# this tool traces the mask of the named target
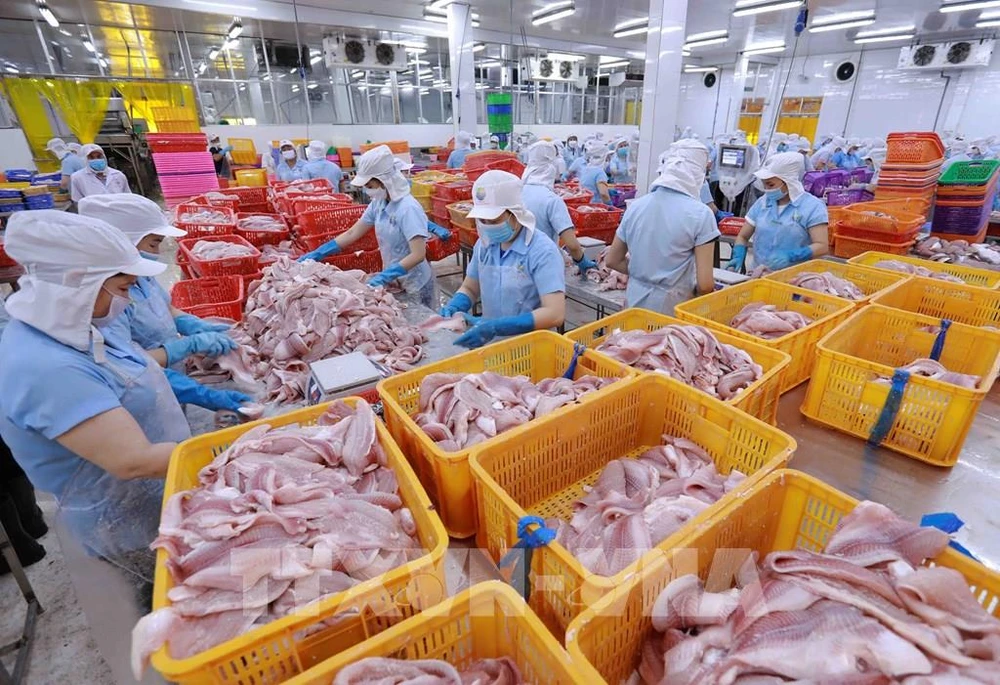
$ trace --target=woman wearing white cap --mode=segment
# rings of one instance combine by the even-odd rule
[[[307,160],[304,165],[304,173],[303,178],[310,180],[324,178],[328,180],[335,192],[340,192],[343,172],[340,166],[330,161],[326,157],[328,147],[326,143],[318,140],[313,140],[308,145],[306,151]]]
[[[84,163],[77,155],[72,152],[67,144],[61,138],[53,138],[47,142],[46,149],[52,153],[61,163],[61,186],[64,190],[68,188],[72,174],[84,168]]]
[[[469,313],[477,299],[482,300],[482,319],[467,318],[474,326],[455,341],[456,345],[477,349],[497,337],[513,336],[535,330],[553,328],[562,324],[565,316],[565,266],[556,244],[535,230],[535,217],[524,206],[521,193],[521,180],[507,172],[492,170],[483,174],[473,185],[473,208],[467,216],[476,220],[480,238],[475,245],[465,280],[459,290],[439,313],[447,318],[458,312]]]
[[[696,295],[710,293],[714,288],[713,269],[714,245],[720,234],[712,211],[701,199],[708,159],[708,149],[696,140],[688,139],[675,142],[662,159],[659,176],[651,185],[649,193],[633,202],[626,211],[606,258],[607,267],[629,275],[626,299],[629,307],[640,307],[672,315],[674,306]]]
[[[558,175],[556,163],[559,159],[558,152],[552,142],[540,141],[529,148],[527,155],[528,163],[522,175],[523,188],[522,192],[523,204],[535,216],[535,229],[549,237],[557,246],[560,240],[582,273],[598,267],[594,261],[586,257],[583,249],[577,239],[574,227],[564,200],[553,192],[554,182]]]
[[[139,277],[129,290],[131,302],[124,315],[101,329],[103,333],[107,327],[121,327],[123,334],[139,345],[162,366],[169,367],[167,376],[180,401],[214,410],[225,409],[236,411],[244,403],[253,401],[249,396],[231,391],[219,391],[205,387],[183,376],[182,362],[190,355],[199,354],[214,357],[236,349],[237,345],[226,335],[229,325],[208,322],[173,307],[169,295],[154,277]],[[117,228],[131,241],[146,259],[158,261],[163,237],[183,237],[187,233],[170,225],[156,203],[142,196],[131,194],[93,196],[82,200],[79,206],[80,215],[100,219]]]
[[[613,142],[611,146],[613,154],[608,165],[608,170],[611,182],[615,184],[630,184],[634,180],[629,159],[629,142],[627,138],[623,137],[619,137]]]
[[[457,169],[463,166],[467,155],[472,152],[471,145],[472,135],[465,131],[459,131],[455,138],[455,149],[451,152],[447,161],[447,168],[452,169]]]
[[[107,160],[101,147],[95,144],[88,144],[81,147],[81,153],[88,166],[72,174],[70,182],[71,199],[77,203],[85,197],[98,194],[117,193],[131,193],[127,179],[123,173],[108,166]]]
[[[751,208],[746,217],[746,223],[736,239],[732,259],[726,267],[731,270],[744,270],[750,239],[754,241],[754,265],[778,270],[828,253],[828,214],[826,205],[819,199],[805,192],[801,179],[805,173],[802,157],[799,153],[783,153],[770,158],[755,175],[765,184],[766,192]]]
[[[282,159],[278,164],[277,170],[277,174],[280,181],[288,182],[305,178],[305,164],[302,160],[298,158],[295,146],[291,140],[286,139],[280,141],[279,146],[280,155]]]
[[[5,243],[8,253],[27,269],[19,281],[20,289],[5,301],[11,319],[0,340],[0,433],[36,488],[55,494],[60,506],[60,516],[74,536],[89,552],[148,577],[153,558],[146,550],[156,535],[162,501],[163,481],[175,444],[190,437],[189,426],[161,368],[128,339],[103,334],[97,329],[118,317],[129,304],[128,290],[138,276],[157,276],[166,266],[143,258],[121,232],[101,220],[51,210],[18,213],[9,221]]]
[[[425,306],[434,306],[435,282],[431,268],[426,259],[426,241],[429,236],[429,225],[422,207],[412,196],[409,183],[401,172],[406,166],[383,144],[363,154],[358,160],[356,176],[351,181],[352,185],[364,188],[371,201],[361,218],[343,234],[301,257],[299,261],[320,260],[338,253],[353,244],[374,227],[383,261],[383,271],[367,281],[373,287],[383,286],[398,279],[408,293],[416,295]],[[449,239],[451,234],[442,229],[436,229],[444,232]]]
[[[610,204],[611,200],[608,185],[609,180],[605,168],[605,162],[609,151],[606,145],[596,139],[587,143],[585,147],[586,157],[586,164],[579,173],[580,187],[591,192],[593,195],[591,204]]]

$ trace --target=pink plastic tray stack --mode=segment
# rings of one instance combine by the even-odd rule
[[[206,152],[157,152],[153,154],[153,161],[156,168],[164,198],[171,204],[186,200],[192,196],[219,189],[219,183],[215,171],[211,153]]]

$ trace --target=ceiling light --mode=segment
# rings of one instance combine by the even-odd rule
[[[214,60],[219,56],[220,49],[214,46],[209,49],[208,53],[208,57],[210,60]]]
[[[59,28],[59,22],[45,0],[36,0],[36,6],[44,19],[52,28]]]
[[[199,76],[200,75],[204,74],[207,69],[207,65],[205,62],[201,62],[199,65],[197,72]]]
[[[315,89],[319,86],[318,85],[317,83],[311,83],[306,87],[311,90],[314,89]]]
[[[963,0],[953,1],[946,0],[939,9],[940,12],[945,13],[963,12],[961,11],[1000,7],[1000,0]]]
[[[586,60],[586,56],[554,52],[548,52],[545,58],[556,61],[565,61],[574,62]]]
[[[713,38],[708,38],[686,42],[682,49],[689,50],[696,48],[704,47],[712,45],[727,43],[729,40],[728,32],[727,35]]]
[[[613,30],[613,37],[620,38],[645,33],[649,31],[648,22],[648,17],[644,18],[634,19],[617,24]]]
[[[223,50],[228,51],[235,49],[239,47],[239,39],[230,39],[225,42],[222,47]]]
[[[401,72],[400,73],[401,77],[402,76],[412,75],[414,73],[412,69],[408,69]]]
[[[499,60],[489,60],[485,61],[481,61],[476,64],[481,68],[495,68],[500,67],[504,64]]]
[[[690,57],[692,54],[690,49],[685,47],[683,47],[681,53],[683,57]]]
[[[552,3],[531,13],[531,22],[533,26],[538,26],[556,21],[574,14],[576,10],[575,4],[575,0],[560,0],[562,1]]]
[[[447,8],[447,6],[451,4],[454,0],[432,0],[428,5],[429,8],[437,10],[443,10]]]
[[[856,11],[833,14],[813,19],[809,28],[810,33],[817,33],[866,26],[875,22],[876,18],[875,10],[865,10],[863,11]]]
[[[615,31],[611,34],[616,38],[622,38],[647,33],[648,31],[648,25],[643,26]]]
[[[987,20],[982,20],[976,23],[975,28],[991,28],[1000,27],[1000,19],[991,19]]]
[[[246,84],[240,84],[239,86],[239,90],[241,91],[245,91],[246,89]]]
[[[486,45],[483,43],[478,43],[473,46],[472,51],[473,53],[477,53],[482,51],[486,49]]]
[[[310,59],[310,63],[311,65],[315,65],[324,60],[322,55],[318,55],[316,56],[315,56]]]
[[[96,54],[96,49],[94,45],[88,37],[82,36],[81,38],[83,45],[87,51],[93,54]]]
[[[888,42],[902,40],[909,40],[915,37],[916,27],[912,25],[906,26],[864,31],[858,33],[854,41],[857,44],[862,44]]]
[[[629,60],[615,57],[610,57],[602,56],[599,61],[599,68],[611,69],[623,66],[627,66],[630,64]]]
[[[728,30],[724,29],[719,30],[715,30],[688,35],[685,39],[685,43],[695,43],[703,40],[707,40],[719,38],[728,38],[729,34]]]
[[[782,52],[786,49],[785,41],[773,41],[750,46],[748,46],[743,52],[744,56],[767,54]]]
[[[423,13],[423,18],[424,20],[436,23],[447,24],[448,20],[447,14],[441,12],[433,9],[430,7],[425,7]],[[477,29],[480,25],[478,13],[471,13],[471,26]]]
[[[703,67],[692,65],[684,65],[684,73],[706,73],[718,71],[718,67]]]
[[[110,66],[109,65],[106,59],[102,56],[98,57],[98,62],[102,68],[106,69]]]
[[[360,78],[364,76],[365,72],[361,70],[356,70],[351,72],[351,77],[357,79],[355,78]]]
[[[299,73],[299,69],[298,68],[294,68],[289,71],[290,76],[291,75],[295,75]]]
[[[768,0],[764,2],[760,0],[737,0],[733,14],[734,17],[750,16],[764,13],[789,9],[798,8],[802,5],[802,0]]]
[[[855,44],[864,44],[888,42],[902,40],[910,40],[915,38],[916,33],[907,33],[903,34],[863,37],[857,37],[854,41]]]
[[[402,93],[403,92],[412,92],[415,90],[415,86],[411,85],[406,85],[401,88]]]
[[[4,68],[6,72],[10,73],[15,74],[19,73],[19,69],[15,66],[11,64],[6,64]]]
[[[243,33],[243,27],[241,19],[238,17],[234,17],[227,32],[227,36],[231,41],[237,38]]]
[[[427,52],[427,48],[407,47],[409,48],[405,48],[406,52],[414,54],[423,54]]]
[[[58,32],[67,37],[71,37],[72,35],[70,32],[64,29],[60,28]]]
[[[291,86],[291,92],[299,92],[300,88],[297,84]]]

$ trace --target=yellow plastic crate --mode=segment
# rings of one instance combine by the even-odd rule
[[[444,452],[411,418],[419,412],[419,389],[423,378],[434,373],[478,373],[489,371],[508,376],[526,375],[534,382],[561,376],[568,368],[573,355],[573,343],[550,331],[537,331],[499,342],[385,379],[376,386],[384,406],[386,426],[410,461],[435,504],[449,535],[456,538],[467,538],[477,534],[476,513],[469,462],[470,448],[455,452]],[[638,372],[587,350],[578,360],[575,378],[587,375],[620,378],[634,378]],[[511,430],[486,441],[483,445],[505,444]],[[547,422],[560,419],[568,408],[564,407],[537,421]],[[582,397],[581,402],[592,402],[608,390],[604,390]]]
[[[438,178],[430,179],[415,180],[411,186],[411,194],[416,198],[420,199],[425,198],[429,201],[433,193],[435,184],[442,179]]]
[[[429,195],[427,196],[413,196],[418,202],[421,206],[425,213],[430,213],[432,210],[432,199]]]
[[[509,586],[498,580],[475,585],[457,596],[433,607],[330,659],[290,681],[287,685],[329,685],[343,668],[364,658],[379,657],[413,660],[436,659],[447,661],[460,670],[483,658],[509,657],[516,663],[526,682],[535,685],[585,685],[565,650],[545,628],[519,595]]]
[[[586,486],[594,485],[605,466],[614,459],[638,457],[652,447],[661,445],[664,433],[694,441],[711,454],[720,473],[728,474],[734,467],[753,478],[785,466],[796,448],[795,440],[783,432],[678,381],[658,374],[648,374],[609,388],[598,400],[571,409],[558,421],[538,422],[517,428],[505,442],[474,448],[471,460],[481,527],[476,543],[498,561],[517,541],[518,520],[529,514],[547,518],[570,519]],[[592,574],[561,544],[554,543],[534,551],[531,571],[532,593],[528,602],[553,633],[561,637],[573,619],[590,604],[622,584],[658,554],[655,549],[613,577]],[[656,545],[659,551],[674,547],[687,529],[697,527],[735,493],[731,493],[688,523],[682,530]]]
[[[1000,291],[928,278],[912,277],[911,279],[874,297],[872,303],[938,318],[946,318],[956,322],[974,326],[1000,328]]]
[[[907,256],[894,255],[880,252],[867,252],[850,259],[848,263],[880,268],[875,266],[878,262],[886,260],[894,260],[923,267],[934,272],[946,273],[961,279],[970,285],[991,289],[1000,289],[1000,271],[995,271],[962,265],[944,263]]]
[[[444,574],[444,557],[448,542],[447,535],[409,464],[383,424],[376,421],[376,434],[387,456],[387,464],[396,472],[401,500],[412,512],[419,540],[428,554],[342,593],[332,595],[283,618],[254,628],[242,636],[183,660],[172,659],[165,645],[152,656],[153,667],[169,681],[189,685],[248,685],[252,683],[280,683],[363,640],[444,599],[447,593]],[[171,458],[165,483],[164,504],[172,494],[198,485],[197,473],[243,434],[257,426],[314,425],[330,404],[322,404],[192,438],[178,445]],[[153,601],[153,610],[169,606],[167,595],[174,583],[166,567],[167,552],[161,548],[157,553]],[[301,633],[336,615],[345,616],[333,627],[326,627],[304,638]],[[359,398],[345,398],[352,407]]]
[[[642,644],[653,629],[651,614],[655,599],[670,582],[683,575],[697,573],[706,583],[706,589],[713,592],[730,589],[740,565],[755,550],[761,560],[770,552],[797,549],[821,551],[842,517],[857,507],[857,500],[805,474],[791,470],[780,470],[763,478],[679,542],[675,549],[657,559],[635,577],[580,615],[567,632],[567,648],[585,682],[594,685],[624,683],[640,663]],[[1000,575],[952,549],[947,549],[929,564],[952,568],[962,573],[977,600],[993,614],[1000,616]]]
[[[767,275],[763,278],[784,283],[788,283],[803,272],[828,273],[854,283],[866,296],[862,301],[848,300],[854,303],[856,307],[864,306],[875,296],[912,277],[902,273],[882,270],[854,264],[821,260],[811,260]]]
[[[233,148],[230,155],[235,164],[244,165],[258,165],[258,156],[253,139],[241,138],[227,138],[227,143]]]
[[[890,384],[875,381],[892,378],[894,369],[930,356],[940,319],[870,304],[824,337],[816,347],[816,365],[801,412],[812,420],[867,440],[889,396]],[[917,459],[939,466],[953,466],[957,461],[965,439],[980,406],[1000,372],[1000,332],[954,323],[948,332],[940,362],[950,371],[981,376],[980,388],[970,389],[914,375],[909,378],[895,421],[881,445]]]
[[[853,302],[799,288],[783,283],[761,279],[746,282],[678,304],[675,308],[675,315],[683,321],[700,325],[778,350],[790,355],[792,360],[784,375],[782,393],[790,390],[808,379],[812,371],[816,342],[847,317],[855,308]],[[761,302],[774,305],[782,310],[795,311],[813,320],[808,326],[779,338],[769,340],[737,330],[728,324],[747,304]]]
[[[0,184],[0,189],[11,190],[20,190],[32,187],[31,186],[30,182],[4,182]]]
[[[778,405],[782,388],[782,379],[791,360],[790,356],[784,352],[719,331],[713,330],[713,334],[721,342],[729,344],[746,351],[763,370],[763,375],[736,397],[725,402],[771,425],[776,425]],[[604,354],[595,349],[615,330],[639,330],[654,331],[669,325],[692,325],[661,313],[639,308],[630,308],[564,334],[567,338],[593,348],[597,354]]]

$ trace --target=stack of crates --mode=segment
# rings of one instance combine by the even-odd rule
[[[887,158],[881,169],[875,195],[875,200],[906,198],[919,198],[933,202],[941,169],[944,159],[944,146],[937,134],[932,132],[924,133],[891,133],[887,139]]]
[[[955,162],[942,175],[938,184],[936,208],[931,233],[948,240],[962,239],[972,243],[984,242],[1000,178],[1000,161],[994,160]]]
[[[876,251],[901,255],[908,254],[915,242],[916,236],[925,223],[925,214],[898,209],[909,201],[905,199],[894,201],[876,201],[853,204],[831,213],[830,222],[834,243],[834,253],[836,257],[848,259],[870,251]],[[915,208],[922,207],[923,200],[913,199],[911,204]]]
[[[443,181],[435,184],[432,196],[432,208],[430,220],[447,229],[452,229],[452,221],[448,206],[461,201],[471,201],[472,193],[472,183],[467,181]]]
[[[204,133],[194,132],[192,133],[151,133],[146,135],[146,141],[153,153],[153,159],[163,195],[168,206],[172,207],[184,202],[196,195],[219,189],[219,182],[211,155],[207,150],[207,140]]]

